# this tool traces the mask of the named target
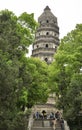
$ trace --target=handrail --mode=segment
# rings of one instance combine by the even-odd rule
[[[34,121],[33,117],[33,113],[32,112],[29,118],[28,126],[28,130],[31,130],[31,128],[33,125],[33,119]]]
[[[68,125],[66,120],[64,120],[64,124],[65,130],[70,130],[69,126]]]

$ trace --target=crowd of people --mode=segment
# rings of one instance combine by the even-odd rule
[[[47,114],[47,113],[44,109],[41,113],[37,111],[34,115],[35,118],[38,119],[51,119],[51,124],[54,130],[56,130],[56,125],[59,124],[61,128],[61,130],[65,130],[64,125],[64,119],[62,118],[62,114],[58,111],[54,112],[56,113],[52,112],[51,112]]]

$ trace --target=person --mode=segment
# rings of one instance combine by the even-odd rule
[[[39,120],[39,112],[37,111],[35,115],[37,120],[38,118]]]
[[[44,109],[42,112],[43,116],[43,120],[45,116],[46,118],[46,111]]]
[[[54,130],[56,130],[56,118],[53,118],[52,122],[52,126]]]
[[[58,110],[55,114],[56,119],[60,119],[60,114]]]
[[[55,116],[53,112],[51,112],[50,115],[50,119],[56,118],[55,117]]]
[[[60,120],[61,130],[65,130],[64,125],[64,119],[62,117]]]

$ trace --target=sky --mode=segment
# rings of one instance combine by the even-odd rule
[[[38,21],[38,17],[43,13],[45,7],[48,6],[50,7],[51,11],[57,18],[59,29],[59,39],[61,39],[74,29],[75,29],[76,24],[78,24],[82,23],[82,0],[0,0],[0,11],[5,9],[9,9],[8,10],[13,12],[14,14],[18,16],[24,12],[25,12],[29,13],[27,14],[34,13],[34,17],[36,21]],[[30,56],[32,52],[31,49],[32,51],[32,47],[31,45],[29,50],[30,50],[28,55]]]
[[[76,24],[78,24],[82,23],[82,0],[0,0],[0,11],[6,9],[10,10],[11,11],[16,15],[18,16],[24,12],[26,12],[30,14],[30,13],[34,13],[34,17],[36,21],[38,21],[38,17],[43,13],[44,9],[47,5],[50,7],[52,13],[57,17],[59,29],[60,34],[59,37],[60,39],[64,37],[69,32],[74,29],[75,29]]]

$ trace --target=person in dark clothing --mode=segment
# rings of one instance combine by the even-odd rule
[[[60,114],[58,110],[55,114],[56,119],[60,119]]]
[[[42,112],[43,116],[43,120],[46,115],[46,111],[44,109]]]

